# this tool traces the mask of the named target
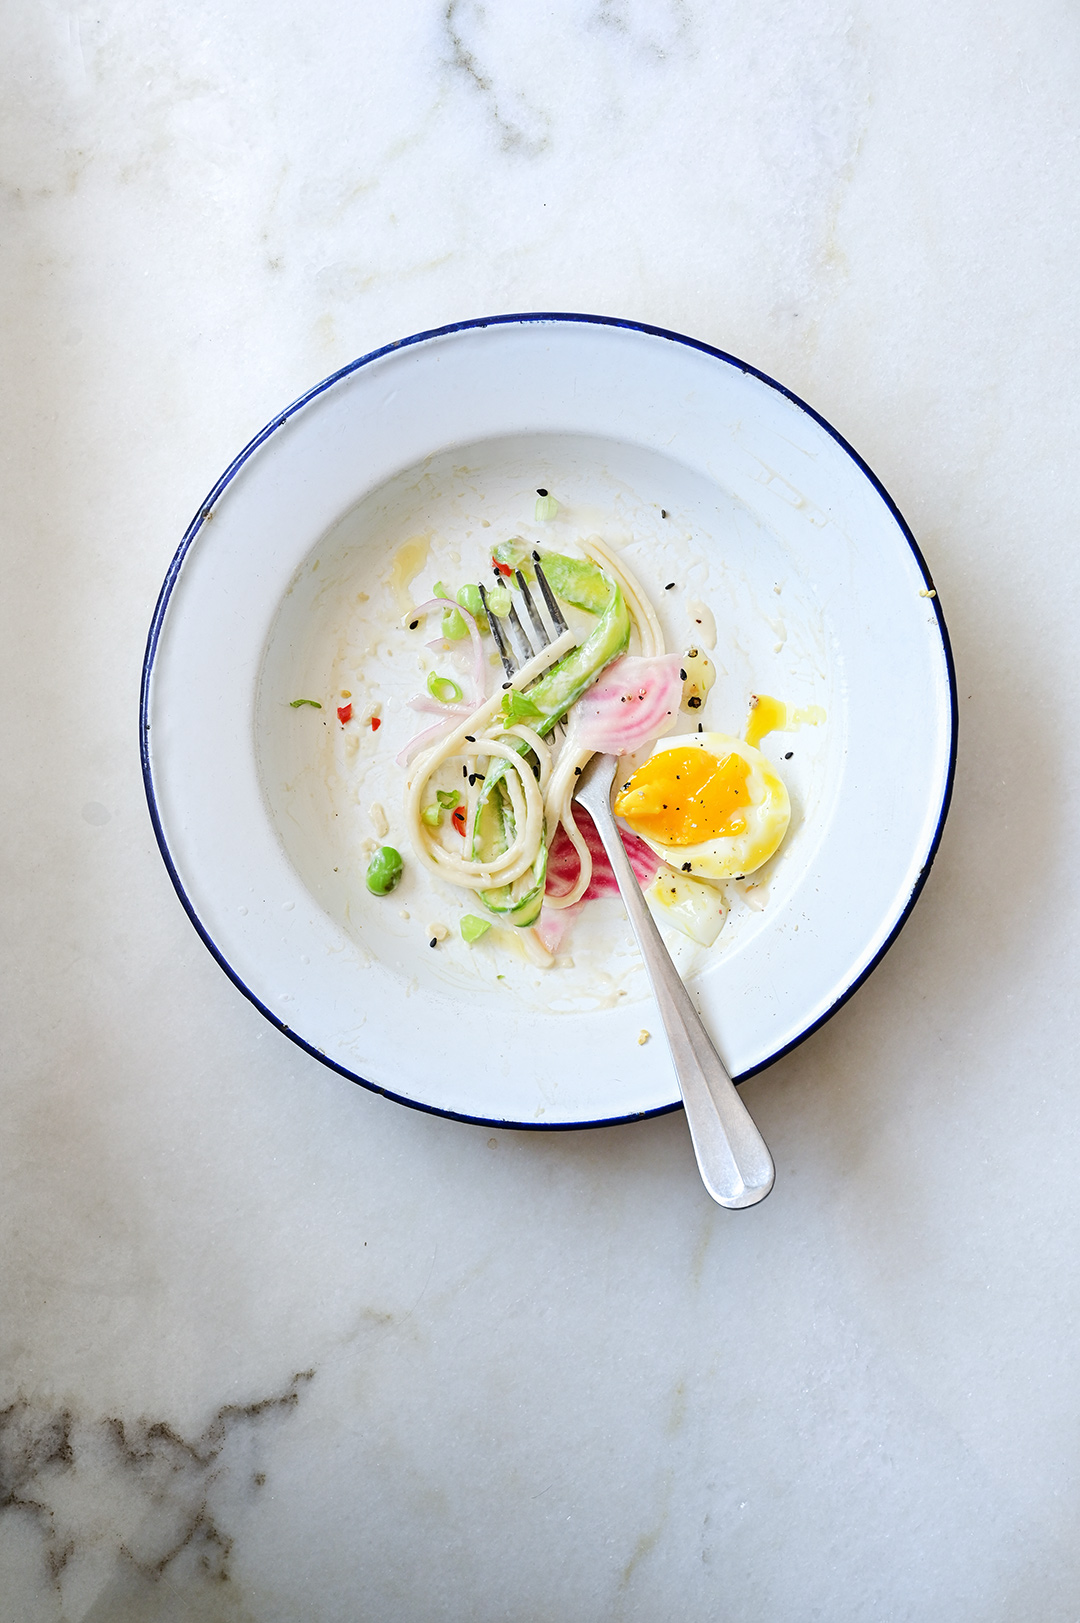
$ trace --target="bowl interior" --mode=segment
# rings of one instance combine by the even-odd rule
[[[467,681],[467,643],[458,659],[424,649],[438,625],[410,633],[401,611],[429,597],[435,582],[488,579],[492,546],[512,535],[557,550],[597,531],[613,545],[649,592],[672,650],[685,650],[703,637],[693,612],[704,601],[716,621],[707,634],[718,677],[702,715],[707,729],[741,734],[753,691],[778,694],[793,708],[819,707],[829,724],[769,736],[761,747],[777,761],[792,798],[793,822],[782,850],[756,878],[752,906],[739,895],[715,952],[704,953],[676,931],[669,938],[685,974],[708,974],[770,924],[771,906],[796,887],[824,834],[843,774],[844,691],[825,614],[804,562],[739,500],[672,458],[635,446],[581,436],[535,435],[496,439],[443,452],[372,490],[324,535],[301,564],[271,628],[262,665],[255,725],[260,775],[270,815],[290,861],[313,898],[355,945],[423,993],[455,990],[503,1009],[598,1010],[641,1004],[650,994],[618,900],[593,903],[573,924],[572,962],[553,974],[538,970],[522,949],[518,930],[498,926],[474,948],[460,941],[459,918],[478,907],[471,895],[437,884],[410,858],[402,808],[405,774],[394,760],[406,741],[431,721],[408,707],[410,697],[423,694],[429,668]],[[366,890],[364,842],[382,838],[406,855],[405,876],[392,898],[376,902]],[[553,523],[534,521],[537,488],[558,492],[559,512]],[[446,924],[452,939],[431,951],[431,925]],[[404,553],[416,575],[407,587],[395,563]],[[346,702],[354,707],[349,726],[340,725],[335,709]],[[291,705],[304,695],[316,695],[324,708]]]

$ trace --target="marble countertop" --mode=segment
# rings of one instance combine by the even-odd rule
[[[565,0],[365,7],[42,0],[6,12],[2,143],[4,998],[0,1171],[0,1623],[763,1623],[1074,1621],[1080,1608],[1077,1285],[1076,775],[1061,732],[1075,705],[1079,22],[1073,7],[781,0]],[[547,1135],[492,1131],[416,1114],[349,1084],[291,1046],[231,987],[188,925],[157,853],[142,794],[136,740],[137,689],[147,621],[185,524],[222,468],[272,413],[342,363],[407,333],[478,315],[532,308],[620,315],[686,332],[740,356],[794,388],[857,446],[910,521],[939,587],[959,669],[960,751],[953,808],[929,883],[898,943],[830,1024],[744,1089],[778,1161],[777,1189],[759,1209],[732,1215],[702,1194],[681,1114],[604,1131]]]

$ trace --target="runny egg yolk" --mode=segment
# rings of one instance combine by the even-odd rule
[[[655,754],[636,771],[616,799],[614,809],[637,832],[666,846],[690,846],[718,836],[737,836],[746,832],[745,810],[750,804],[748,782],[750,763],[734,752],[721,759],[700,748],[675,748]]]

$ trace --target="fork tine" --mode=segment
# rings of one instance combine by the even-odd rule
[[[547,580],[538,558],[534,555],[534,567],[537,581],[540,586],[548,612],[559,634],[568,630],[567,623]]]
[[[492,612],[483,583],[479,585],[480,597],[507,676],[512,679],[519,667],[518,658],[510,642],[515,642],[522,659],[526,661],[551,643],[552,637],[537,609],[521,571],[517,571],[517,582],[535,632],[538,646],[534,649],[517,613],[516,605],[512,603],[509,614],[502,620]],[[561,633],[569,629],[538,563],[535,569],[551,616]],[[556,720],[552,730],[562,737],[566,737],[564,723]],[[512,639],[508,634],[508,629],[514,633]]]
[[[509,677],[513,677],[518,667],[516,659],[509,650],[501,623],[489,606],[484,584],[480,583],[479,592],[492,633],[497,645],[505,673]]]
[[[512,603],[507,619],[514,632],[514,639],[517,644],[519,656],[526,663],[538,650],[534,650],[518,616],[516,606]],[[542,642],[541,647],[546,646]]]
[[[516,574],[516,580],[530,619],[538,640],[538,651],[549,644],[552,639],[548,630],[539,614],[522,571],[518,570]]]

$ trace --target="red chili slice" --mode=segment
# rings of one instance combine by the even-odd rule
[[[464,838],[466,829],[466,808],[463,806],[457,806],[452,813],[452,822],[454,826]]]
[[[372,716],[370,719],[370,725],[373,732],[378,730],[382,723],[380,718],[376,716]]]
[[[352,718],[352,705],[350,703],[337,708],[337,715],[340,722],[344,725]]]

